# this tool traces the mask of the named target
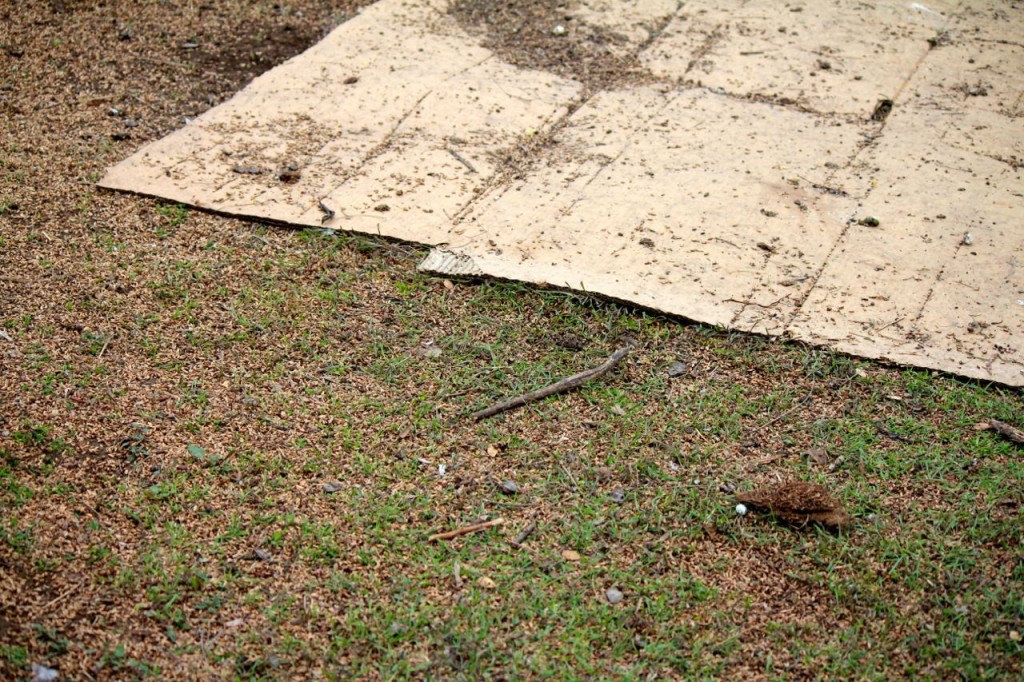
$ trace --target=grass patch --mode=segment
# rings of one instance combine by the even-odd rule
[[[588,297],[497,282],[448,284],[415,271],[420,251],[368,238],[270,229],[156,204],[126,212],[137,200],[96,193],[88,217],[124,214],[123,222],[82,229],[68,259],[63,241],[10,236],[34,268],[45,261],[48,281],[5,313],[4,365],[0,449],[0,585],[4,619],[0,623],[0,678],[25,678],[33,661],[57,667],[67,676],[133,678],[173,674],[198,679],[751,679],[1014,679],[1024,673],[1024,527],[1021,447],[973,425],[988,418],[1024,424],[1022,393],[926,372],[884,366],[817,349],[687,324]],[[733,492],[791,477],[826,485],[856,520],[843,532],[780,526],[767,516],[736,514]],[[466,417],[475,410],[598,364],[627,340],[636,347],[614,372],[577,390],[477,423]],[[430,534],[501,516],[505,525],[445,542],[427,542]],[[510,542],[528,526],[534,529],[519,547]]]

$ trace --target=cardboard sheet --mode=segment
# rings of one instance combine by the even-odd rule
[[[609,36],[613,58],[640,65],[641,74],[600,87],[562,71],[516,65],[479,26],[464,26],[443,1],[383,0],[335,30],[312,49],[256,79],[237,96],[108,170],[100,185],[256,219],[356,231],[441,246],[423,266],[439,273],[495,276],[584,290],[723,327],[802,340],[848,352],[1018,386],[1024,385],[1024,14],[1010,2],[932,3],[834,1],[779,4],[768,0],[687,2],[583,0],[568,6],[569,28],[552,23],[552,36]]]

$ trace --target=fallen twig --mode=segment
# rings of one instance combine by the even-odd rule
[[[102,358],[103,355],[112,340],[114,335],[110,333],[106,338],[101,349],[100,350],[97,355],[97,361]]]
[[[428,537],[428,542],[449,539],[481,531],[493,527],[504,524],[504,519],[499,517],[495,519],[483,522],[446,532],[434,534]]]
[[[511,542],[512,545],[517,547],[523,544],[536,529],[536,521],[531,521]]]
[[[576,478],[570,469],[566,467],[564,463],[560,462],[559,465],[562,470],[566,475],[572,483],[574,487],[578,492],[579,489],[579,484]]]
[[[892,431],[886,428],[880,423],[874,420],[872,423],[875,429],[878,434],[891,439],[910,444],[917,442],[914,439]]]
[[[793,407],[777,415],[771,419],[757,426],[753,427],[753,431],[760,431],[782,420],[809,403],[813,400],[814,394],[812,390],[799,399]],[[853,382],[857,377],[855,375],[846,379],[841,385],[836,388],[836,392]],[[698,430],[693,432],[700,437],[700,431]]]
[[[324,214],[321,219],[321,224],[325,224],[331,220],[335,217],[335,211],[330,208],[322,201],[318,201],[318,206],[323,213]]]
[[[451,155],[458,161],[463,165],[472,173],[479,173],[474,166],[458,152],[456,150],[449,148],[448,150]]]
[[[1004,422],[992,419],[987,419],[988,423],[991,428],[1001,435],[1018,444],[1024,444],[1024,431]]]
[[[44,615],[53,606],[66,598],[73,593],[79,590],[83,582],[79,581],[66,589],[56,597],[51,600],[42,606],[35,609],[35,613],[38,615]]]
[[[802,398],[791,408],[777,415],[759,426],[753,427],[753,431],[760,431],[784,419],[804,406],[812,400],[813,395],[809,394]]]
[[[616,366],[628,353],[632,346],[628,345],[617,350],[603,363],[599,366],[576,374],[539,389],[508,399],[472,414],[473,419],[478,421],[495,415],[508,410],[513,409],[558,393],[566,392],[603,375]]]

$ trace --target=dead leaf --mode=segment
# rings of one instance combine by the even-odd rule
[[[577,551],[573,550],[563,550],[561,554],[564,560],[572,562],[576,562],[580,561],[581,556]]]
[[[807,456],[810,461],[816,465],[826,467],[830,462],[830,458],[825,448],[815,447],[807,451]]]
[[[674,360],[668,367],[666,371],[669,377],[676,377],[681,376],[687,373],[689,369],[686,363],[680,360]]]
[[[492,579],[486,576],[480,576],[477,580],[477,584],[481,587],[487,589],[493,589],[497,587],[496,582]]]
[[[584,349],[587,345],[587,340],[576,334],[568,332],[556,334],[551,338],[555,344],[565,349],[575,351]]]
[[[421,357],[428,359],[432,359],[440,357],[443,353],[442,349],[432,344],[428,343],[429,344],[424,344],[414,350],[413,353]]]

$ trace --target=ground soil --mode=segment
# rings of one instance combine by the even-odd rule
[[[56,0],[0,5],[0,263],[0,320],[30,319],[27,346],[74,367],[84,339],[147,313],[145,284],[124,273],[131,251],[116,245],[153,242],[153,206],[142,207],[137,199],[96,192],[94,184],[105,167],[231,96],[255,76],[310,46],[369,2],[362,0],[263,2],[146,2]],[[57,464],[60,482],[83,491],[79,507],[1,515],[29,524],[38,513],[63,519],[39,538],[59,553],[74,554],[81,541],[74,530],[81,515],[92,516],[102,507],[110,476],[119,475],[103,454],[117,448],[122,436],[108,418],[121,407],[99,407],[79,389],[68,385],[56,401],[21,389],[38,379],[38,368],[27,354],[8,345],[0,350],[0,447],[9,452],[18,447],[11,437],[26,422],[54,424],[75,456]],[[0,557],[0,643],[13,646],[33,640],[33,614],[47,602],[67,604],[67,633],[90,641],[100,649],[115,629],[96,625],[117,610],[133,611],[132,603],[115,604],[97,595],[78,568],[44,577],[6,555]],[[117,359],[116,382],[136,397],[144,385],[151,398],[176,382],[152,375],[153,366],[120,355],[112,338],[104,355]],[[97,672],[82,649],[61,666],[64,679],[91,679]],[[166,245],[157,260],[189,253],[215,218],[197,220],[198,232],[184,241]],[[0,660],[0,679],[15,679],[25,671]],[[56,449],[46,456],[51,465],[59,460]]]
[[[338,511],[309,462],[335,474],[345,489],[381,490],[362,462],[337,462],[318,455],[380,420],[373,459],[415,470],[420,459],[461,458],[462,469],[426,485],[430,516],[394,516],[387,542],[465,524],[506,477],[566,478],[605,497],[631,491],[718,489],[731,481],[773,481],[778,463],[798,463],[814,441],[810,430],[842,420],[875,390],[861,386],[852,361],[808,350],[804,364],[786,365],[767,342],[661,319],[618,375],[625,386],[657,385],[671,404],[687,410],[728,385],[749,396],[773,396],[781,384],[792,390],[805,430],[788,429],[789,411],[720,416],[739,434],[729,439],[679,417],[663,430],[644,434],[640,425],[666,419],[662,403],[642,403],[599,443],[603,464],[578,455],[615,413],[577,394],[553,412],[519,411],[493,427],[458,422],[470,401],[478,408],[495,396],[442,384],[455,365],[444,356],[415,384],[407,374],[434,355],[428,337],[466,337],[456,349],[479,360],[478,377],[491,377],[495,348],[513,345],[517,370],[561,352],[577,372],[604,352],[573,360],[597,343],[614,349],[628,330],[612,326],[603,304],[569,298],[563,307],[527,293],[505,293],[505,319],[492,319],[464,301],[477,294],[415,274],[418,251],[403,246],[357,243],[333,250],[307,249],[299,233],[206,214],[94,188],[104,169],[230,96],[254,76],[307,47],[358,10],[359,1],[53,2],[4,4],[0,12],[0,382],[0,462],[32,496],[3,513],[0,582],[0,677],[13,680],[26,673],[12,652],[23,646],[30,661],[57,661],[64,679],[113,679],[145,674],[142,660],[170,679],[258,677],[312,678],[322,649],[278,673],[260,655],[270,645],[268,624],[221,661],[205,654],[231,640],[230,625],[176,632],[155,614],[160,565],[147,565],[140,552],[166,535],[167,552],[197,557],[239,517],[259,520],[269,514],[352,521],[359,508]],[[745,533],[747,526],[703,526],[666,515],[648,539],[622,547],[609,531],[594,530],[604,562],[628,573],[637,560],[699,578],[724,593],[757,593],[773,610],[753,613],[740,598],[728,608],[738,639],[720,644],[734,677],[766,676],[762,645],[781,622],[827,634],[855,624],[864,594],[837,608],[829,592],[846,588],[793,577],[793,559],[777,544]],[[468,26],[491,28],[490,44],[514,63],[560,70],[599,88],[636,73],[636,65],[611,59],[617,37],[582,29],[568,40],[549,33],[560,11],[553,3],[459,2],[452,11]],[[246,601],[264,594],[292,593],[341,613],[375,598],[344,587],[326,590],[324,571],[298,551],[263,561],[258,545],[237,547],[202,570],[251,586],[231,604],[255,623],[265,612]],[[850,510],[861,519],[879,509],[899,520],[917,508],[954,508],[953,485],[984,465],[964,456],[927,481],[824,463],[820,476],[849,476],[865,497]],[[1019,582],[1018,496],[991,505],[1008,530],[990,540],[989,588],[1009,594]],[[529,507],[495,492],[512,528],[568,525],[558,506],[575,493],[568,488]],[[972,421],[974,414],[945,415],[925,386],[915,398],[885,397],[875,420],[912,416],[923,422]],[[212,481],[210,498],[185,501],[169,518],[139,518],[132,506],[192,481]],[[376,571],[359,562],[370,531],[355,521],[335,557],[337,573],[357,577]],[[775,661],[777,675],[813,678],[819,662],[786,652]],[[915,637],[949,603],[919,604],[909,598],[899,605],[921,611],[900,636]],[[260,465],[211,475],[207,456],[233,452]],[[421,585],[425,597],[455,611],[462,598],[446,585]],[[318,631],[322,618],[277,625],[298,641]],[[379,363],[392,349],[404,364],[343,376],[344,367]],[[697,632],[709,626],[700,609],[679,606],[679,619]],[[396,582],[420,569],[397,558],[379,580]],[[347,659],[384,655],[368,646],[334,653],[343,677]],[[682,382],[667,383],[664,368],[686,349]],[[573,314],[584,320],[571,337],[547,334]],[[308,310],[308,320],[293,326],[266,310]],[[326,298],[287,302],[287,290],[324,291]],[[532,549],[534,562],[556,575],[560,563]],[[1007,397],[1003,419],[1020,417],[1020,396]],[[653,628],[639,612],[631,622],[639,637]],[[251,314],[232,307],[254,298],[267,303]],[[437,657],[461,665],[457,641]],[[978,645],[989,662],[1002,660],[987,640]],[[536,386],[546,377],[533,376],[525,387],[509,379],[508,392]],[[453,424],[424,438],[422,423]],[[872,366],[880,384],[899,372]],[[338,362],[326,366],[319,355],[326,344]],[[191,655],[179,657],[170,651],[188,639]],[[880,435],[876,450],[904,445]],[[398,478],[393,492],[420,494]],[[876,532],[899,541],[896,523]],[[900,598],[897,587],[869,609]],[[678,548],[662,542],[669,534],[686,539]],[[127,568],[144,587],[125,587]],[[327,299],[336,286],[352,299]],[[622,658],[643,659],[639,644]],[[32,526],[31,551],[20,531]],[[716,334],[731,345],[703,343]],[[625,505],[606,515],[630,517]],[[904,649],[897,667],[917,654]],[[595,588],[580,577],[580,593]],[[305,323],[324,336],[311,339]]]

